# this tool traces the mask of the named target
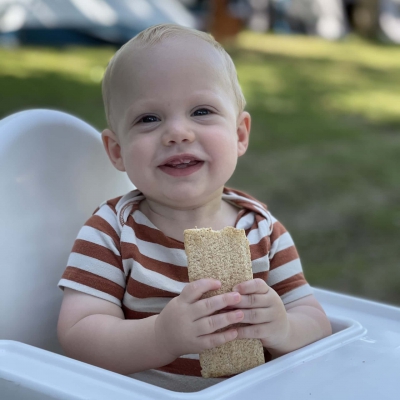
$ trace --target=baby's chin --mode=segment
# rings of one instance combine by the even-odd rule
[[[204,206],[213,202],[217,202],[221,200],[221,198],[223,187],[215,191],[201,191],[194,187],[190,188],[175,188],[175,190],[167,191],[161,197],[160,195],[144,194],[149,201],[172,209],[185,211],[185,210],[189,211]]]

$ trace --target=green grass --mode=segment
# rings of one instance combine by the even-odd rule
[[[400,48],[370,43],[354,38],[337,44],[310,37],[277,36],[242,33],[235,47],[229,50],[233,56],[253,120],[250,149],[240,160],[237,171],[229,184],[249,192],[268,204],[271,211],[291,231],[300,253],[307,278],[312,285],[395,304],[400,304],[400,79]],[[78,116],[101,130],[105,125],[99,83],[105,66],[113,53],[113,49],[72,48],[64,50],[26,48],[15,50],[0,49],[0,85],[3,96],[0,105],[0,118],[22,109],[43,107],[63,110]]]
[[[32,108],[46,108],[62,110],[73,114],[87,121],[99,129],[103,128],[106,124],[103,109],[100,83],[105,67],[116,49],[108,48],[68,48],[63,50],[35,48],[25,48],[10,50],[0,49],[0,86],[1,90],[0,113],[0,118],[17,111]]]

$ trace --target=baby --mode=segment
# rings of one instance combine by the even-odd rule
[[[231,58],[211,36],[202,32],[170,24],[163,24],[147,28],[122,47],[109,63],[103,82],[103,95],[109,128],[102,132],[104,147],[114,168],[127,173],[137,190],[102,204],[79,232],[59,286],[65,290],[58,325],[59,340],[67,356],[174,390],[198,390],[220,380],[201,378],[198,353],[238,338],[260,338],[268,358],[276,358],[331,334],[330,323],[305,279],[294,243],[285,228],[269,214],[264,204],[244,193],[224,186],[235,170],[237,160],[248,148],[251,121]],[[221,282],[211,279],[202,279],[188,284],[187,262],[183,241],[183,230],[198,227],[219,230],[227,226],[244,229],[250,243],[254,279],[237,285],[232,292],[201,300],[203,293],[220,288]],[[248,325],[235,329],[219,330],[239,322]]]

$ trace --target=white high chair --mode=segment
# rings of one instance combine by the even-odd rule
[[[56,335],[56,325],[63,292],[56,286],[65,267],[74,240],[81,226],[102,201],[124,194],[133,188],[126,175],[114,169],[108,160],[102,145],[100,133],[81,120],[62,112],[47,110],[29,110],[12,115],[0,121],[0,293],[0,339],[14,340],[56,352],[61,352]]]

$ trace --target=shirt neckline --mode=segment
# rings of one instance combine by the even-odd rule
[[[162,231],[155,225],[152,222],[139,208],[140,204],[144,199],[141,200],[135,204],[135,210],[133,210],[133,213],[138,212],[142,215],[146,222],[146,224],[152,228],[157,230],[162,234],[169,240],[171,240],[180,244],[183,244],[184,242],[166,235],[163,231]],[[235,229],[241,217],[240,213],[243,208],[233,202],[226,200],[222,198],[222,200],[225,201],[234,206],[238,209],[238,211],[235,222],[234,227]]]

